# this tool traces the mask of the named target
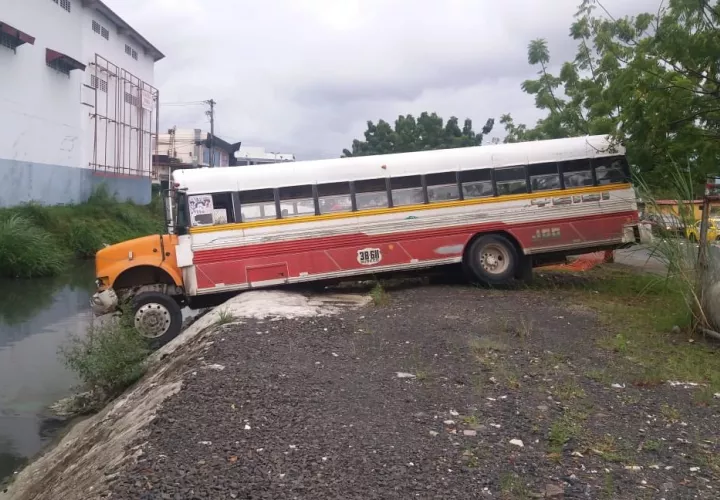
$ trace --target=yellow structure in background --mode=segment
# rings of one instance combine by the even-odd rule
[[[685,214],[680,213],[680,205],[677,200],[657,200],[655,203],[660,214],[674,215],[687,222],[700,220],[702,216],[702,200],[684,201],[681,206]],[[720,203],[711,203],[710,210],[710,217],[716,219],[720,218]],[[655,211],[653,207],[648,207],[649,211]]]

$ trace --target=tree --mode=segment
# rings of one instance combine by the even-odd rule
[[[376,126],[372,121],[367,121],[367,129],[364,134],[365,141],[354,139],[351,150],[343,149],[343,157],[361,156],[429,150],[475,146],[481,145],[485,134],[491,133],[494,123],[494,119],[488,119],[480,134],[473,131],[472,120],[466,118],[461,129],[458,118],[453,116],[446,123],[435,113],[430,114],[424,112],[416,119],[411,115],[399,116],[393,128],[387,121],[379,120]]]
[[[638,168],[649,185],[659,191],[668,189],[678,164],[689,169],[696,183],[702,184],[706,174],[717,172],[720,158],[720,21],[720,0],[669,0],[667,6],[655,13],[641,13],[632,17],[614,18],[600,0],[583,0],[570,30],[570,36],[579,43],[575,60],[562,64],[558,77],[549,73],[550,54],[545,40],[533,40],[528,47],[528,62],[539,67],[537,79],[523,82],[522,90],[535,97],[536,106],[549,113],[532,128],[514,122],[510,114],[500,117],[507,134],[505,142],[566,137],[590,134],[609,134],[626,145],[629,161]]]

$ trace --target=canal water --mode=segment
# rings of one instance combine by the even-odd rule
[[[94,287],[94,271],[92,261],[75,264],[64,276],[43,279],[0,281],[0,483],[29,458],[35,455],[51,440],[61,423],[49,414],[47,407],[59,399],[71,395],[78,379],[63,365],[57,351],[70,334],[85,332],[92,319],[89,303]]]

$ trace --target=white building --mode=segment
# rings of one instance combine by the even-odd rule
[[[152,153],[157,135],[158,91],[153,86],[154,64],[165,56],[100,0],[0,0],[0,95],[0,206],[10,206],[33,200],[47,204],[82,202],[98,184],[104,183],[121,199],[129,198],[141,203],[150,201]]]
[[[242,146],[235,154],[236,161],[238,166],[243,165],[252,165],[276,163],[290,161],[295,161],[295,155],[290,153],[268,152],[262,147],[254,147]]]

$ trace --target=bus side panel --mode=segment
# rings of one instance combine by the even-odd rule
[[[555,221],[543,222],[511,228],[509,232],[516,238],[526,253],[538,253],[538,251],[595,243],[599,244],[622,239],[625,225],[632,222],[632,218],[626,214],[612,214],[593,217],[589,217],[585,220]]]

